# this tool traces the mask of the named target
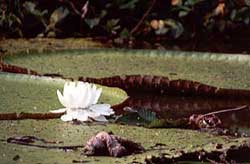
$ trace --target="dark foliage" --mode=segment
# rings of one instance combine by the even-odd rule
[[[153,0],[149,1],[139,0],[106,0],[102,1],[94,0],[89,1],[83,0],[59,0],[55,1],[43,0],[34,1],[30,0],[1,0],[0,9],[0,29],[1,35],[9,37],[20,37],[51,36],[55,37],[80,36],[101,36],[111,38],[117,43],[136,38],[149,40],[153,39],[176,40],[186,40],[194,38],[205,37],[210,36],[210,34],[222,35],[233,35],[233,32],[236,28],[245,31],[249,28],[250,14],[250,2],[247,0],[236,1],[232,0],[171,0],[166,1],[162,0]]]

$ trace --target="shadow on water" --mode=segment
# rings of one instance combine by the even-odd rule
[[[156,120],[169,120],[188,119],[191,115],[196,114],[205,114],[221,110],[229,109],[233,109],[245,105],[250,106],[250,98],[240,98],[236,99],[232,98],[222,98],[200,97],[167,96],[165,95],[156,95],[144,94],[138,95],[133,94],[125,102],[113,107],[117,114],[122,116],[116,121],[118,122],[127,124],[147,126]],[[227,128],[231,133],[237,133],[237,134],[250,136],[250,112],[248,108],[242,110],[236,111],[230,111],[216,114],[220,119],[222,123],[223,128]]]

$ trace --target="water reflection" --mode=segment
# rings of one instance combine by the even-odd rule
[[[122,120],[130,124],[143,125],[147,124],[151,122],[155,119],[175,120],[183,118],[188,118],[193,114],[204,114],[220,110],[230,109],[245,105],[250,105],[250,98],[233,99],[233,98],[211,98],[199,97],[163,96],[151,95],[148,94],[144,95],[133,95],[124,102],[114,107],[114,109],[118,115],[122,115],[127,118]],[[250,116],[250,112],[249,108],[242,110],[223,113],[217,115],[223,123],[223,127],[230,129],[230,131],[235,132],[244,133],[250,136],[250,122],[249,120]]]

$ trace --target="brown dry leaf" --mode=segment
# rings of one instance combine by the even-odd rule
[[[217,16],[220,15],[224,15],[225,11],[225,3],[223,2],[221,3],[219,3],[217,7],[215,9],[213,13],[213,15]]]
[[[141,153],[145,151],[145,149],[139,144],[133,141],[126,139],[122,138],[119,136],[113,135],[112,133],[108,133],[103,131],[101,132],[100,132],[95,136],[94,136],[90,139],[89,140],[84,148],[84,151],[86,155],[103,156],[107,156],[120,157],[136,153]]]
[[[159,28],[159,24],[158,20],[155,20],[155,19],[151,21],[150,24],[151,27],[156,30],[157,29]]]
[[[171,3],[171,5],[175,6],[180,5],[182,4],[182,0],[172,0]]]

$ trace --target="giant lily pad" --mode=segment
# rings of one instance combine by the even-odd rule
[[[100,125],[94,125],[90,126],[84,125],[75,125],[68,123],[61,122],[60,120],[42,121],[26,120],[22,121],[4,121],[0,122],[2,132],[0,136],[2,140],[0,145],[1,151],[1,161],[4,163],[11,163],[17,154],[24,163],[33,163],[37,162],[48,163],[72,163],[74,160],[79,161],[87,161],[97,163],[113,163],[120,162],[124,163],[139,162],[144,162],[146,158],[150,158],[153,156],[157,157],[162,156],[169,157],[180,156],[180,150],[184,152],[194,152],[203,149],[208,152],[219,150],[215,147],[220,144],[224,145],[221,151],[230,147],[231,146],[237,146],[246,142],[249,142],[249,139],[230,139],[226,137],[218,137],[204,133],[189,130],[167,129],[149,129],[138,127],[110,124],[106,126]],[[90,137],[103,130],[107,131],[111,131],[116,134],[133,140],[141,143],[148,150],[144,153],[121,158],[101,157],[87,157],[80,154],[84,151],[81,148],[75,151],[66,152],[62,150],[54,149],[46,149],[12,144],[4,142],[8,137],[19,136],[36,136],[51,141],[63,141],[59,144],[47,144],[51,145],[61,146],[66,145],[83,145]],[[158,147],[157,145],[163,145]]]
[[[56,90],[58,89],[62,90],[64,84],[67,80],[45,77],[39,77],[35,76],[23,75],[4,73],[0,73],[0,82],[1,90],[0,88],[1,93],[0,98],[1,102],[0,111],[13,112],[47,112],[50,110],[56,109],[62,107],[57,99]],[[102,86],[98,86],[103,88],[103,92],[99,101],[107,103],[114,105],[122,102],[128,97],[124,91],[117,88],[113,88]]]
[[[58,73],[68,77],[77,77],[81,76],[90,77],[106,77],[116,75],[147,74],[153,75],[168,76],[173,79],[179,78],[193,80],[219,87],[230,88],[241,88],[250,89],[250,76],[248,72],[250,71],[250,57],[245,55],[216,54],[212,53],[201,53],[179,52],[172,52],[148,50],[118,50],[102,49],[96,50],[92,49],[90,50],[77,50],[48,53],[22,53],[14,55],[8,55],[3,58],[4,62],[38,71],[40,73]]]
[[[10,163],[14,160],[19,160],[25,163],[33,163],[37,162],[48,163],[65,163],[80,162],[105,163],[118,163],[145,162],[145,159],[151,159],[154,157],[174,157],[181,156],[181,152],[185,152],[189,153],[203,150],[209,153],[216,151],[222,152],[232,146],[239,146],[250,142],[250,138],[233,138],[222,136],[215,136],[207,133],[189,130],[173,129],[149,129],[141,127],[114,124],[102,125],[85,125],[87,124],[75,125],[58,120],[40,121],[31,120],[15,121],[0,121],[1,131],[0,136],[2,140],[0,146],[1,161],[5,163]],[[4,56],[3,61],[7,63],[38,71],[40,73],[58,73],[68,77],[72,77],[76,78],[80,76],[93,77],[104,77],[116,75],[141,74],[151,74],[156,75],[169,76],[173,79],[180,78],[194,80],[220,87],[250,89],[250,77],[248,73],[250,70],[250,57],[241,55],[198,53],[186,53],[157,51],[121,50],[113,50],[101,49],[103,50],[65,51],[49,53],[29,54],[23,53]],[[25,76],[4,73],[0,74],[1,92],[1,111],[47,111],[56,108],[60,105],[56,99],[55,92],[55,88],[62,88],[61,80],[37,77],[26,75]],[[148,150],[144,153],[120,158],[102,157],[88,157],[81,155],[82,149],[70,152],[66,152],[55,149],[45,149],[18,145],[6,143],[7,138],[13,136],[34,136],[54,141],[64,141],[55,145],[82,145],[92,136],[98,132],[103,131],[111,131],[116,134],[140,143]],[[106,96],[100,100],[114,104],[119,102],[125,98],[124,93],[118,90],[116,95],[112,94],[109,97],[108,93],[115,93],[107,88]]]
[[[4,39],[0,40],[0,53],[15,54],[21,52],[29,53],[32,52],[41,53],[45,51],[54,51],[58,50],[75,49],[83,49],[90,48],[92,47],[96,49],[97,48],[106,47],[108,46],[97,41],[94,41],[90,38],[67,38],[63,39],[45,38],[34,38],[32,39]]]

